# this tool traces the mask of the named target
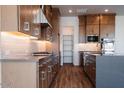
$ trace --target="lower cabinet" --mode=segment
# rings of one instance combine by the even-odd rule
[[[56,77],[57,73],[59,69],[58,70],[59,64],[58,57],[50,57],[50,58],[42,60],[39,62],[39,88],[49,88],[52,83]]]
[[[96,83],[96,59],[95,61],[96,57],[97,56],[89,55],[88,55],[85,60],[84,70],[93,84],[95,87]]]
[[[48,87],[47,80],[48,75],[47,72],[48,68],[47,70],[47,63],[45,61],[39,64],[39,87],[42,88],[47,88]]]

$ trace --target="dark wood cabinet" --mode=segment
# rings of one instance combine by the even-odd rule
[[[49,23],[52,24],[52,6],[50,5],[44,5],[43,8],[44,6],[43,11],[45,16]]]
[[[89,78],[95,87],[96,83],[96,56],[92,55],[87,55],[87,56],[85,60],[84,70]]]
[[[84,56],[83,52],[79,52],[80,58],[80,66],[83,67],[84,70]]]
[[[84,15],[80,15],[79,17],[78,15],[79,21],[79,26],[84,26],[86,23],[86,16]]]
[[[20,27],[19,31],[26,34],[31,35],[32,35],[31,28],[31,17],[32,19],[31,13],[31,9],[32,9],[30,5],[29,6],[25,5],[20,5],[19,8],[19,16],[20,22],[19,20]]]
[[[86,38],[88,35],[95,35],[99,36],[99,40],[100,42],[101,38],[109,38],[114,39],[115,37],[115,14],[96,14],[91,15],[87,15],[79,16],[79,42],[81,43],[85,43],[87,41]]]
[[[52,25],[53,29],[52,38],[52,49],[54,54],[59,55],[60,55],[60,33],[59,29],[60,25],[59,26],[60,17],[60,13],[58,8],[53,8],[52,11],[52,15],[53,13],[52,18]]]
[[[86,16],[80,16],[78,17],[79,19],[79,43],[85,43],[86,39],[85,35],[86,37]]]
[[[39,18],[43,16],[40,15],[41,11],[41,6],[39,5],[20,5],[19,8],[19,17],[20,21],[19,22],[20,26],[19,31],[26,34],[37,37],[39,39],[48,41],[52,41],[52,29],[50,25],[52,22],[52,7],[49,5],[44,5],[43,12],[46,18],[49,23],[43,24],[39,21],[41,21],[41,18]]]
[[[100,25],[99,19],[99,15],[87,15],[86,20],[86,36],[91,35],[95,35],[99,36],[99,23]]]
[[[44,27],[41,26],[41,37],[39,39],[41,40],[48,41],[52,42],[52,28],[50,26]]]
[[[31,16],[32,14],[31,24],[32,36],[34,36],[40,38],[41,37],[41,33],[40,20],[40,6],[38,5],[32,5],[32,12]]]
[[[87,25],[86,28],[86,36],[91,35],[95,35],[99,36],[99,25],[93,25],[95,24],[91,25]]]
[[[50,56],[46,58],[39,61],[39,88],[49,88],[56,77],[57,74],[59,70],[58,65],[58,56]]]
[[[41,20],[39,18],[40,10],[40,6],[36,5],[38,6],[34,5],[20,5],[19,8],[19,21],[20,19],[19,24],[20,26],[19,31],[26,34],[37,37],[41,36],[40,35],[40,23],[37,21]]]
[[[100,16],[100,21],[101,19],[100,24],[103,25],[109,25],[107,24],[112,25],[113,24],[114,26],[115,22],[115,14],[103,14],[101,15]]]

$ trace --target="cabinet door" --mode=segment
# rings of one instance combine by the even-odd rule
[[[83,25],[81,26],[79,26],[79,43],[85,43],[86,40],[85,39],[86,36],[84,35],[86,35],[85,30],[85,26]]]
[[[19,8],[19,16],[20,22],[19,20],[20,27],[19,31],[24,33],[27,34],[32,35],[31,26],[32,19],[31,21],[32,15],[32,9],[31,5],[21,5]]]
[[[79,26],[84,26],[85,24],[86,17],[84,16],[78,16],[79,20]]]
[[[108,25],[112,24],[110,25],[115,24],[115,15],[113,14],[109,15],[105,14],[107,15],[101,15],[100,18],[101,21],[100,22],[101,25],[105,25],[105,24],[107,25],[110,24]]]
[[[100,33],[99,28],[100,23],[98,22],[100,22],[99,18],[100,19],[99,15],[87,15],[86,18],[86,36],[91,35],[95,35],[99,36],[99,31]]]
[[[85,37],[86,34],[86,30],[85,32],[86,28],[85,25],[86,27],[86,17],[84,16],[78,16],[79,20],[79,43],[85,43],[86,40],[85,39],[86,35]]]
[[[52,41],[52,29],[49,27],[47,27],[45,33],[46,31],[45,37],[46,35],[46,41]]]
[[[53,53],[59,55],[59,51],[60,47],[59,44],[60,46],[60,42],[59,38],[60,40],[59,33],[59,21],[60,13],[58,8],[53,8],[52,11],[52,25],[53,29],[52,34],[52,47]]]
[[[115,15],[111,15],[113,14],[109,15],[104,15],[100,16],[101,18],[100,32],[100,38],[107,38],[114,39],[115,37]]]
[[[33,5],[32,8],[32,16],[31,20],[32,18],[31,25],[32,29],[31,27],[32,30],[32,35],[39,38],[41,37],[40,26],[40,6],[38,5]]]
[[[18,31],[18,20],[17,7],[16,5],[5,5],[1,6],[1,17],[2,17],[1,21],[2,21],[1,25],[2,31]]]
[[[98,35],[99,37],[99,25],[87,25],[86,28],[86,33],[87,37],[89,35]]]
[[[48,5],[45,5],[44,8],[44,13],[49,23],[51,24],[52,20],[52,6]]]
[[[106,25],[101,25],[101,33],[100,38],[107,38],[114,39],[115,35],[115,26],[113,25],[108,25],[110,24]]]
[[[88,25],[89,24],[90,25],[91,24],[95,24],[99,25],[99,16],[97,15],[87,15],[86,20]]]

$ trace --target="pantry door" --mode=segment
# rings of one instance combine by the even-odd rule
[[[63,32],[63,63],[73,63],[73,27],[71,26],[67,26],[69,27],[64,27]]]

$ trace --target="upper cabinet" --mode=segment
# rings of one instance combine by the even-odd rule
[[[31,16],[32,14],[31,23],[31,27],[32,35],[39,38],[41,37],[41,33],[40,20],[40,6],[38,5],[32,5],[32,12]]]
[[[79,42],[81,43],[85,43],[86,39],[85,41],[86,37],[85,39],[86,31],[86,16],[83,15],[78,17],[79,19]]]
[[[86,18],[86,36],[91,35],[95,35],[99,36],[99,15],[87,15]]]
[[[19,31],[26,34],[32,35],[31,25],[32,19],[32,9],[31,5],[27,6],[28,5],[22,5],[20,6],[19,7]]]
[[[87,15],[86,17],[86,21],[87,25],[99,25],[99,15]]]
[[[115,24],[115,14],[103,14],[101,15],[100,16],[100,24],[103,25],[111,25]]]
[[[101,15],[100,18],[100,40],[101,38],[105,38],[114,39],[115,37],[115,14],[108,14],[110,15],[105,14],[103,15]]]
[[[86,22],[86,16],[84,15],[80,15],[82,16],[78,16],[79,20],[79,26],[84,26]]]
[[[40,21],[39,23],[40,17],[40,6],[36,5],[38,6],[32,5],[19,5],[21,6],[13,5],[3,5],[5,6],[1,6],[1,11],[2,15],[1,13],[2,19],[2,24],[1,22],[2,31],[18,31],[23,33],[26,34],[37,37],[41,36],[40,35]]]
[[[60,35],[59,30],[60,24],[59,26],[60,18],[60,12],[58,8],[53,8],[52,11],[52,15],[53,13],[52,18],[52,25],[53,29],[52,38],[52,47],[53,53],[59,55],[60,49],[59,51],[60,47]]]
[[[18,12],[17,11],[18,9],[16,5],[2,5],[1,8],[1,30],[4,31],[18,31]]]
[[[107,38],[114,39],[115,37],[115,14],[100,14],[96,15],[95,14],[91,15],[85,15],[77,17],[79,18],[79,42],[82,43],[86,42],[87,41],[86,38],[88,35],[95,35],[99,36],[99,40],[100,42],[101,38]]]
[[[23,33],[31,35],[31,36],[40,37],[40,20],[39,22],[40,18],[40,6],[36,5],[38,6],[34,5],[23,5],[19,6],[19,31]]]
[[[50,24],[52,24],[52,6],[50,5],[44,5],[43,8],[43,12],[45,16],[49,23]]]

